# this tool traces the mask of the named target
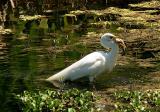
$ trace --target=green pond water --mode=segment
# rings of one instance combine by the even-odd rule
[[[78,43],[82,36],[83,32],[78,32],[71,30],[73,29],[72,25],[65,27],[60,22],[54,21],[48,25],[48,18],[44,18],[39,21],[24,21],[18,20],[14,23],[10,24],[9,28],[12,28],[15,33],[14,35],[1,35],[2,40],[1,42],[6,44],[0,50],[0,103],[2,111],[17,111],[19,107],[14,107],[14,101],[13,94],[19,94],[26,90],[34,91],[34,90],[47,88],[43,80],[66,67],[90,52],[92,50],[87,48],[87,46],[82,44]]]

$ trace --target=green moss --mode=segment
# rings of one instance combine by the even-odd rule
[[[71,23],[72,25],[76,20],[77,22],[77,18],[76,15],[72,14],[65,14],[64,17],[64,26],[68,26],[69,24],[69,20]]]
[[[136,4],[130,4],[130,6],[135,7],[144,7],[148,8],[151,7],[149,8],[159,7],[160,1],[156,0],[150,0],[152,1],[148,1]]]
[[[85,14],[87,12],[85,11],[77,10],[75,11],[71,11],[70,14],[78,15]]]
[[[34,20],[45,17],[41,15],[28,16],[30,15],[20,15],[19,19],[25,21],[32,20]]]
[[[10,29],[5,29],[0,26],[0,34],[4,35],[8,35],[13,34],[13,31]]]

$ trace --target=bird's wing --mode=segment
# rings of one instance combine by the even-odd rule
[[[92,53],[86,56],[80,60],[76,62],[70,66],[63,70],[62,71],[61,73],[64,75],[62,76],[67,78],[66,79],[72,80],[72,81],[80,78],[92,75],[96,75],[97,74],[103,70],[104,60],[105,62],[104,58],[101,53],[97,52],[93,52],[95,53]]]
[[[54,75],[47,79],[50,80],[61,80],[63,81],[68,80],[72,80],[72,81],[80,78],[92,75],[94,75],[98,74],[98,73],[103,71],[103,67],[105,62],[105,57],[104,59],[103,53],[97,52],[93,52],[95,53],[92,53],[86,56],[80,60],[74,63],[68,67],[58,73]]]

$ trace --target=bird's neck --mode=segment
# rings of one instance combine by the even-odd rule
[[[114,45],[110,46],[111,50],[108,54],[110,61],[111,65],[112,63],[114,67],[115,66],[117,58],[119,51],[119,46],[116,44],[112,44]]]

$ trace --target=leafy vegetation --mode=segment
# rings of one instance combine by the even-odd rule
[[[20,101],[20,102],[22,101],[24,105],[22,108],[23,112],[63,112],[61,111],[70,112],[74,112],[78,111],[83,112],[89,112],[93,111],[93,106],[94,106],[93,102],[95,101],[95,97],[92,92],[87,91],[83,90],[79,90],[74,88],[73,89],[65,90],[61,90],[55,91],[51,90],[39,91],[35,92],[25,91],[24,92],[22,95],[18,95],[16,96]]]
[[[160,90],[154,90],[156,91],[150,90],[144,92],[136,91],[130,91],[116,92],[115,95],[114,95],[117,101],[115,105],[116,109],[117,112],[159,112],[160,110]]]

